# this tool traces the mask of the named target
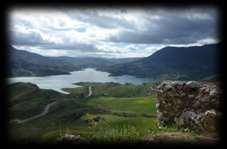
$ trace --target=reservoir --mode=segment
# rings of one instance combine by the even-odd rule
[[[63,93],[68,94],[68,92],[61,90],[64,88],[70,88],[79,87],[79,86],[72,83],[85,82],[99,82],[103,83],[108,82],[113,82],[123,84],[128,83],[137,84],[137,85],[148,82],[152,82],[152,79],[144,78],[137,78],[133,76],[126,75],[120,76],[111,76],[110,73],[96,70],[91,68],[87,68],[80,71],[74,71],[70,73],[72,74],[60,75],[56,75],[46,76],[36,77],[32,76],[26,77],[17,77],[9,78],[9,83],[23,82],[27,82],[35,84],[40,88],[45,89],[50,89]]]

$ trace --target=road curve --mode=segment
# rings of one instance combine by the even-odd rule
[[[41,117],[44,116],[49,112],[49,108],[55,104],[56,104],[56,101],[55,101],[53,102],[52,102],[46,105],[43,111],[42,112],[42,113],[36,115],[26,119],[21,120],[19,119],[15,119],[11,121],[15,122],[19,124],[27,122]]]
[[[90,85],[88,89],[89,90],[87,98],[88,97],[92,96],[92,87]]]

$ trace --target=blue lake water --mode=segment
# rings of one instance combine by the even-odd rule
[[[133,76],[126,75],[120,76],[110,76],[110,73],[106,72],[98,71],[94,69],[90,68],[89,68],[79,71],[74,71],[70,73],[72,74],[62,75],[43,76],[41,77],[19,77],[9,78],[9,83],[24,82],[29,82],[38,85],[40,88],[45,89],[52,89],[59,92],[67,94],[68,92],[63,91],[62,89],[65,88],[70,88],[79,87],[78,85],[74,85],[73,83],[82,82],[103,82],[101,83],[108,82],[112,82],[124,84],[127,83],[137,84],[141,84],[147,82],[152,82],[152,80],[147,78],[137,78]]]

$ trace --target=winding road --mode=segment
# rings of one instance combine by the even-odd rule
[[[49,111],[50,107],[54,105],[55,103],[56,105],[56,101],[55,101],[53,102],[52,102],[46,105],[43,111],[39,114],[32,116],[32,117],[21,120],[22,119],[15,119],[10,122],[15,122],[19,124],[27,122],[41,117],[46,115]],[[90,85],[88,88],[88,93],[87,97],[93,96],[92,95],[93,91],[92,93],[92,88]]]
[[[89,85],[88,90],[89,90],[87,98],[88,97],[92,96],[92,87],[90,86]]]
[[[49,112],[49,108],[55,104],[56,104],[56,101],[55,101],[53,102],[52,102],[45,106],[44,111],[43,109],[42,113],[36,115],[26,119],[21,120],[19,119],[15,119],[11,121],[15,122],[19,124],[27,122],[41,117],[45,115]]]

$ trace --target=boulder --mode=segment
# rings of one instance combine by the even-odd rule
[[[59,141],[68,142],[75,142],[80,141],[81,137],[80,139],[80,135],[75,135],[66,133],[66,134],[63,135],[59,140]]]
[[[200,115],[200,120],[201,128],[205,130],[204,131],[212,132],[216,132],[217,130],[217,124],[218,120],[217,118],[219,117],[217,112],[214,110],[208,110],[204,113],[202,113],[201,117]]]
[[[211,132],[217,130],[217,120],[220,115],[219,109],[219,105],[221,92],[217,85],[214,84],[194,81],[164,81],[155,88],[151,88],[153,92],[154,90],[157,94],[157,102],[156,106],[157,110],[157,117],[160,123],[165,125],[166,124],[175,124],[180,127],[184,127],[198,130]]]

